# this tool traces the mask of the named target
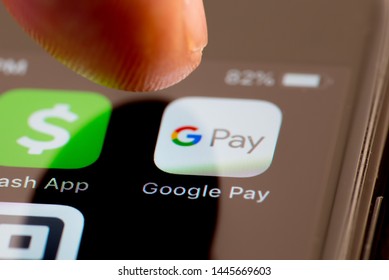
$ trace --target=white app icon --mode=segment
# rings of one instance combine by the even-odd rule
[[[76,259],[81,239],[84,223],[84,218],[80,211],[69,206],[59,205],[0,202],[0,259]]]
[[[155,163],[158,168],[168,173],[191,175],[201,175],[235,177],[249,177],[258,175],[266,171],[270,166],[272,162],[282,121],[282,114],[280,109],[274,104],[266,101],[241,99],[199,97],[185,97],[174,101],[167,106],[162,118],[154,156]]]

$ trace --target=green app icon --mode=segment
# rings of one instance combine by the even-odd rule
[[[85,167],[95,162],[100,156],[112,108],[109,100],[103,96],[95,93],[76,91],[39,89],[15,89],[0,95],[0,166],[73,169]]]

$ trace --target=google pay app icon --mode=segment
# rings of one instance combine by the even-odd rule
[[[0,129],[1,133],[0,144],[0,165],[5,166],[47,168],[58,168],[67,169],[80,168],[90,165],[98,159],[102,148],[111,111],[110,102],[103,96],[95,93],[76,91],[40,89],[15,89],[0,95]]]
[[[174,174],[219,176],[230,177],[249,177],[258,175],[266,171],[270,166],[272,162],[282,121],[282,114],[279,108],[274,104],[266,101],[241,99],[199,97],[185,97],[174,101],[168,105],[163,115],[155,150],[154,159],[156,166],[163,171]]]

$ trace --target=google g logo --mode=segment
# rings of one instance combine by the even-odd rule
[[[173,131],[172,136],[171,134],[172,141],[176,144],[180,146],[191,146],[196,144],[201,140],[202,136],[198,134],[188,134],[187,133],[186,138],[190,141],[184,142],[178,139],[179,132],[180,133],[184,131],[197,131],[198,129],[197,127],[191,126],[182,126],[184,127],[180,127]]]

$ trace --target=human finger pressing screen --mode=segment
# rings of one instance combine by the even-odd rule
[[[165,88],[175,84],[187,77],[200,63],[203,49],[207,43],[207,28],[202,0],[48,0],[2,0],[9,11],[24,29],[29,34],[50,54],[76,72],[93,81],[108,87],[129,91],[153,91]]]

